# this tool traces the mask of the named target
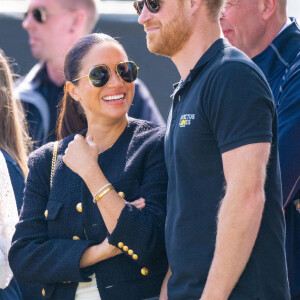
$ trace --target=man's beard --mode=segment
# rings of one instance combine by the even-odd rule
[[[192,27],[190,23],[182,18],[178,13],[174,18],[164,25],[159,27],[159,31],[158,35],[153,34],[147,35],[147,46],[150,52],[168,57],[172,57],[180,51],[189,39],[191,35],[192,31]]]

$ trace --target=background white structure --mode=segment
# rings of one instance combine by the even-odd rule
[[[288,8],[288,14],[289,16],[293,16],[299,19],[300,19],[300,0],[287,0],[288,4],[287,6]]]
[[[106,14],[116,13],[121,14],[136,14],[132,6],[132,1],[126,1],[122,0],[120,1],[116,0],[112,1],[102,0],[97,1],[98,7],[100,12]],[[23,12],[26,10],[27,6],[26,0],[0,0],[0,12]],[[293,16],[300,19],[300,0],[287,0],[288,14],[289,16]]]

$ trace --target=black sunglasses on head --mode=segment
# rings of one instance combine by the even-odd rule
[[[147,8],[151,13],[157,13],[159,10],[160,9],[159,0],[138,0],[140,1],[135,1],[133,4],[134,8],[135,8],[138,15],[139,17],[141,14],[145,3]]]
[[[91,69],[87,75],[72,80],[72,82],[78,81],[78,80],[83,78],[88,77],[90,84],[95,87],[103,87],[109,80],[111,76],[111,72],[112,72],[110,67],[104,64],[103,64],[95,66]],[[138,69],[139,69],[136,64],[132,61],[127,61],[129,62],[121,62],[117,64],[115,70],[116,74],[122,78],[125,82],[132,82],[136,80],[138,73]]]
[[[31,10],[32,11],[27,11],[24,15],[24,19],[22,20],[25,20],[30,13],[31,13],[34,19],[39,23],[45,23],[47,19],[47,14],[45,8],[41,7],[38,7]]]

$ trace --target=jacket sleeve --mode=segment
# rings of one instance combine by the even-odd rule
[[[286,201],[297,180],[300,175],[300,158],[299,154],[300,148],[300,92],[299,88],[300,82],[300,63],[299,61],[297,68],[291,71],[290,76],[287,77],[286,81],[282,87],[281,93],[278,99],[278,106],[277,110],[278,114],[278,125],[279,131],[278,137],[280,165],[281,169],[283,194],[283,202],[284,206],[287,205]]]
[[[13,238],[13,242],[9,254],[9,261],[14,274],[17,279],[22,282],[32,282],[45,284],[58,282],[69,281],[75,282],[84,281],[89,281],[88,274],[85,269],[80,269],[79,265],[81,257],[86,248],[90,246],[93,242],[85,240],[74,241],[70,239],[49,239],[48,236],[47,222],[44,216],[49,194],[49,184],[52,153],[52,147],[45,150],[46,147],[42,147],[31,155],[29,159],[29,172],[25,188],[24,202],[19,222],[16,226],[16,230]]]
[[[126,204],[120,215],[116,227],[109,237],[109,242],[120,249],[142,267],[150,266],[152,262],[157,261],[157,258],[165,254],[164,229],[166,214],[167,175],[164,157],[163,140],[163,136],[161,136],[159,141],[152,145],[150,150],[147,156],[144,160],[143,177],[139,188],[140,196],[145,198],[146,204],[145,208],[141,210],[137,209],[129,203]]]

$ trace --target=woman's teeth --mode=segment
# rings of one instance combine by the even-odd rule
[[[102,97],[103,100],[107,101],[118,100],[122,100],[124,98],[124,94],[119,94],[121,95],[116,95],[112,96]]]

